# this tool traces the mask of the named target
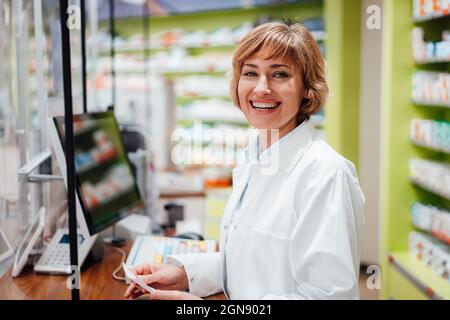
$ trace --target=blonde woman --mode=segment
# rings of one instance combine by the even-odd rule
[[[251,125],[259,130],[259,136],[249,144],[245,152],[245,161],[233,170],[233,190],[224,213],[221,228],[220,252],[216,253],[170,256],[166,266],[146,264],[133,270],[158,291],[151,294],[151,299],[197,299],[221,292],[229,299],[359,299],[358,283],[364,196],[359,186],[354,165],[340,155],[316,135],[309,118],[324,105],[328,92],[328,87],[325,79],[324,62],[317,44],[307,29],[300,24],[268,23],[254,29],[241,40],[233,59],[232,99],[242,111]],[[124,296],[136,299],[143,291],[132,284]]]

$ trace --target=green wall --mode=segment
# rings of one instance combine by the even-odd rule
[[[381,128],[381,212],[381,254],[383,274],[382,283],[382,298],[389,298],[397,285],[390,276],[389,265],[387,258],[389,252],[408,251],[408,233],[413,230],[410,211],[411,204],[415,201],[432,204],[445,204],[444,200],[418,188],[412,186],[409,180],[409,159],[416,158],[442,160],[446,158],[443,154],[415,146],[410,141],[410,123],[413,118],[432,119],[448,119],[448,109],[419,106],[413,106],[411,102],[412,79],[413,71],[422,67],[415,66],[411,44],[413,23],[412,18],[412,0],[384,1],[383,24],[383,62]],[[429,66],[425,69],[437,68],[442,70],[442,66]]]
[[[327,74],[330,87],[330,96],[326,106],[326,127],[327,140],[335,149],[354,163],[358,169],[359,161],[360,86],[361,24],[361,0],[326,0],[324,7],[324,13],[327,31],[327,39],[326,43],[327,53]]]

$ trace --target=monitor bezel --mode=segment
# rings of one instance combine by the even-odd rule
[[[92,236],[101,232],[108,228],[127,216],[128,215],[122,216],[117,213],[117,218],[111,221],[109,225],[98,230],[96,230],[91,217],[91,212],[85,203],[81,190],[81,185],[79,176],[75,169],[75,184],[76,196],[77,218],[81,232],[86,236]],[[66,163],[64,149],[64,139],[63,134],[60,129],[59,122],[64,123],[64,116],[56,116],[48,119],[51,130],[50,129],[50,134],[59,166],[62,172],[66,188],[67,188],[67,182]],[[119,143],[121,148],[124,152],[125,159],[130,169],[132,164],[129,158],[124,145],[123,140],[117,120],[113,111],[105,111],[103,112],[92,112],[74,115],[74,118],[95,116],[96,119],[112,119],[119,133]],[[133,176],[133,187],[134,191],[139,197],[139,201],[132,205],[134,207],[145,206],[136,182],[136,180]]]

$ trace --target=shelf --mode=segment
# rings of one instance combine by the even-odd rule
[[[243,144],[237,143],[229,144],[226,142],[205,141],[193,140],[192,140],[187,139],[180,142],[179,141],[179,145],[190,146],[194,145],[198,146],[207,147],[221,147],[219,148],[228,147],[235,148],[239,150],[244,150],[247,145],[248,144]]]
[[[434,21],[442,19],[449,17],[448,13],[447,15],[430,16],[422,17],[417,17],[413,18],[413,22],[416,23],[421,23]]]
[[[234,124],[239,126],[248,125],[248,123],[245,119],[241,120],[235,119],[237,120],[230,119],[210,118],[192,118],[182,117],[184,118],[179,118],[177,119],[177,123],[182,123],[184,124],[189,123],[194,123],[195,121],[199,121],[209,123],[219,123]]]
[[[170,71],[166,71],[162,70],[161,73],[163,75],[167,78],[174,78],[186,76],[200,75],[201,76],[224,76],[229,71],[225,70],[216,70],[212,71],[202,70],[184,70]]]
[[[214,96],[194,95],[181,95],[176,98],[177,102],[178,105],[182,105],[198,100],[203,100],[218,99],[226,101],[231,101],[231,98],[228,96]]]
[[[450,108],[450,104],[444,104],[435,102],[427,101],[423,101],[413,100],[412,103],[417,106],[431,107],[444,108]]]
[[[439,190],[437,190],[422,182],[420,182],[411,177],[410,176],[410,180],[412,184],[426,191],[430,192],[443,198],[447,200],[450,200],[450,195],[447,195],[442,192]]]
[[[117,46],[116,44],[115,51],[117,53],[130,53],[143,55],[145,50],[149,52],[168,51],[178,48],[182,48],[191,51],[199,50],[204,51],[231,51],[235,49],[237,42],[232,43],[212,44],[200,44],[185,45],[177,43],[169,46],[165,46],[151,45],[146,49],[143,44],[139,46],[125,46],[127,45]],[[326,40],[327,36],[326,31],[311,31],[313,38],[318,42],[322,42]],[[99,54],[110,54],[110,48],[101,46],[98,50]]]
[[[412,283],[420,290],[431,299],[439,300],[444,299],[450,299],[450,283],[438,275],[429,267],[414,257],[408,252],[396,252],[389,255],[389,262]]]
[[[147,48],[148,52],[169,51],[176,48],[183,48],[189,51],[193,50],[212,51],[230,51],[234,50],[236,45],[234,44],[198,45],[191,45],[187,46],[179,45],[175,44],[170,46],[151,46]],[[144,51],[147,50],[142,47],[135,48],[131,47],[126,48],[119,48],[115,47],[115,52],[119,54],[122,53],[133,54],[137,54],[144,55]],[[101,48],[98,52],[103,55],[110,54],[110,48]]]
[[[412,221],[412,225],[419,231],[436,240],[440,243],[444,245],[450,245],[450,242],[448,242],[445,240],[441,238],[440,238],[434,234],[429,230],[424,229],[417,225],[413,222]]]
[[[431,145],[412,139],[412,142],[417,146],[428,149],[433,151],[440,152],[448,154],[450,154],[450,149],[441,148]]]
[[[442,64],[449,63],[450,61],[450,59],[434,58],[435,59],[431,59],[422,61],[415,61],[415,64],[419,66],[427,65],[432,64]]]

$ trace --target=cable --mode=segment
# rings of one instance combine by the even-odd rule
[[[112,274],[112,276],[115,280],[122,281],[126,281],[125,277],[121,277],[116,275],[118,271],[120,271],[122,268],[122,264],[124,263],[126,256],[126,252],[121,249],[117,247],[115,247],[113,248],[120,252],[122,256],[122,257],[121,261],[119,265],[114,271]]]

